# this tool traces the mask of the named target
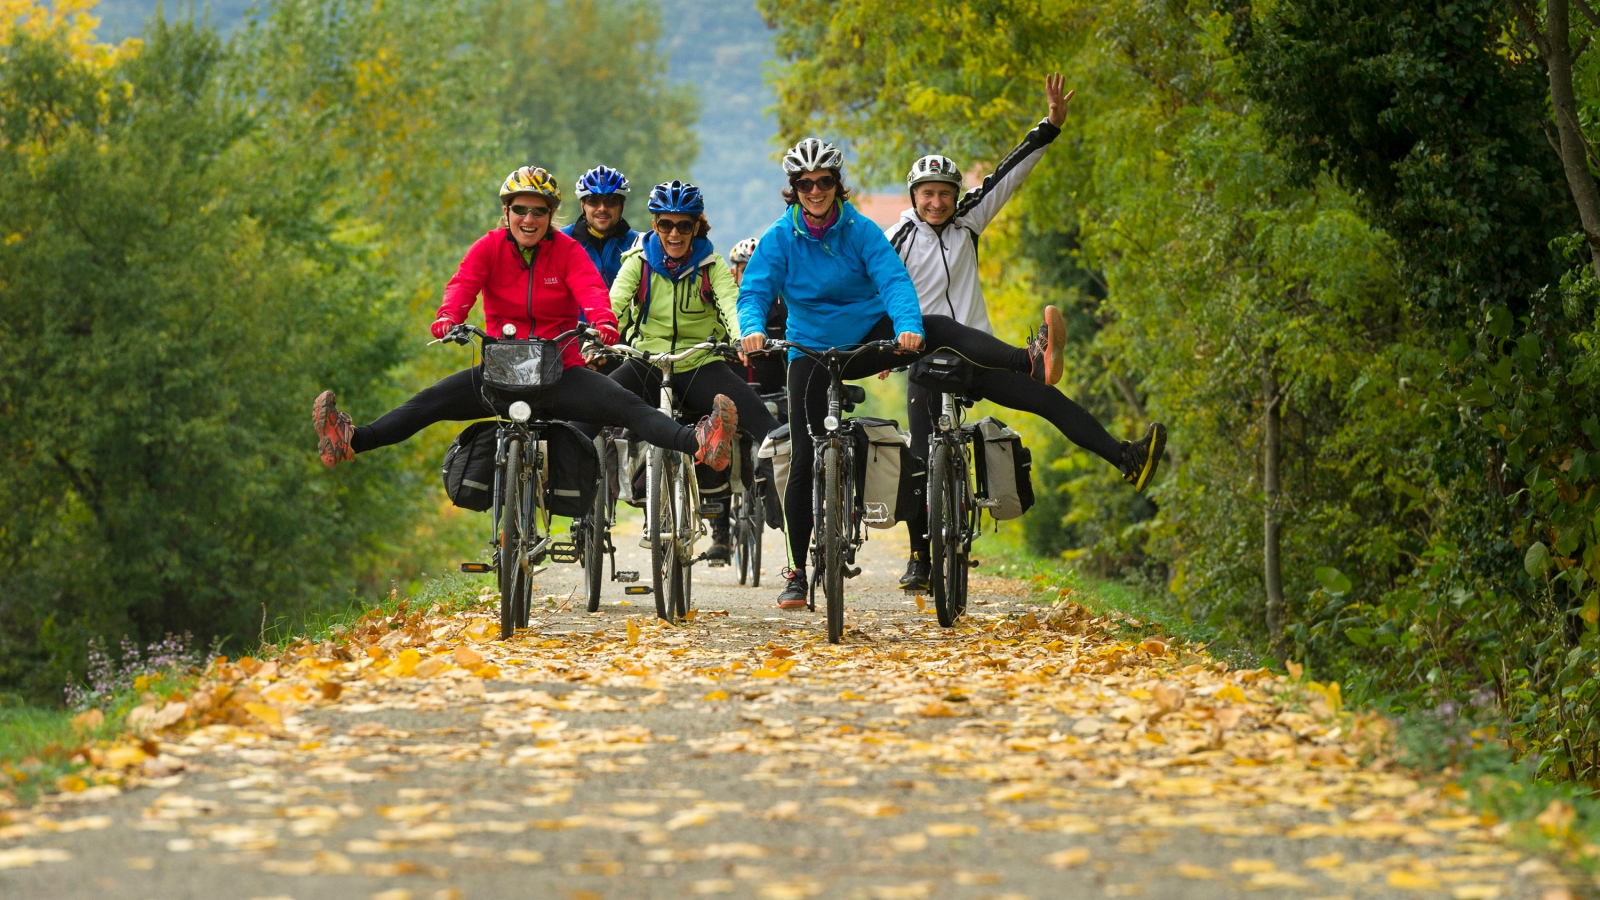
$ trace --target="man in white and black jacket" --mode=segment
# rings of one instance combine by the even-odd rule
[[[938,155],[925,156],[914,163],[906,178],[912,206],[885,233],[910,272],[924,314],[948,315],[962,324],[993,334],[978,274],[978,241],[982,232],[1028,176],[1060,131],[1072,92],[1063,93],[1064,77],[1054,72],[1046,78],[1048,113],[977,187],[958,197],[963,177],[953,161]],[[1138,441],[1119,441],[1111,437],[1092,415],[1057,389],[1023,374],[974,367],[971,395],[1046,418],[1072,442],[1100,456],[1119,469],[1124,479],[1141,492],[1150,482],[1163,455],[1166,437],[1164,425],[1155,422]],[[939,414],[939,395],[913,384],[908,387],[908,420],[914,452],[926,455],[934,417]],[[926,508],[909,522],[912,556],[901,584],[906,590],[926,590],[929,576]],[[1061,316],[1053,305],[1047,313]]]

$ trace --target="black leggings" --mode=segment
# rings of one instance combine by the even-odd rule
[[[672,421],[636,395],[605,376],[581,367],[568,367],[553,389],[524,399],[551,418],[627,427],[652,445],[693,454],[699,447],[693,429]],[[496,412],[485,405],[479,392],[480,370],[477,366],[445,377],[371,423],[356,428],[351,447],[358,453],[402,442],[427,426],[440,421],[463,421],[487,418]],[[501,398],[501,413],[515,397]]]
[[[815,518],[812,499],[814,458],[814,446],[807,422],[820,422],[827,414],[828,373],[824,367],[804,356],[790,362],[788,374],[791,433],[791,465],[784,506],[793,567],[804,570],[808,563],[807,551]],[[960,324],[947,316],[923,316],[924,345],[917,353],[866,352],[854,358],[842,371],[846,380],[863,378],[906,364],[936,349],[951,349],[979,367],[1021,373],[1025,378],[1032,367],[1026,349],[1009,345],[989,334]],[[896,338],[892,320],[886,315],[861,338],[860,343]]]
[[[1034,414],[1047,420],[1072,442],[1098,455],[1114,466],[1119,466],[1123,444],[1110,436],[1092,415],[1056,388],[1019,373],[989,369],[975,369],[970,396],[988,400],[1004,407]],[[909,383],[907,394],[908,427],[912,438],[912,451],[926,461],[933,423],[940,414],[940,393]],[[927,509],[923,506],[918,508],[907,523],[912,551],[925,557],[929,548]]]
[[[711,412],[715,395],[724,394],[736,405],[739,428],[748,433],[757,447],[778,424],[749,383],[725,361],[717,360],[686,372],[674,374],[672,382],[683,412],[696,419]],[[610,373],[610,379],[648,402],[659,404],[659,390],[662,378],[659,368],[630,358]]]

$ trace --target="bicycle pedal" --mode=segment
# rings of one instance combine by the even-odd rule
[[[653,587],[646,585],[630,585],[624,588],[625,595],[649,595],[653,593]]]
[[[582,557],[580,551],[575,543],[558,543],[551,543],[547,549],[548,558],[554,562],[567,563],[578,563]]]
[[[980,564],[980,560],[973,558],[968,560],[968,567],[974,569],[978,568]]]
[[[857,577],[862,571],[861,567],[848,567],[843,570],[844,577],[851,578]]]
[[[613,573],[612,580],[621,583],[628,583],[637,582],[640,576],[640,572],[633,570],[620,570]]]
[[[495,568],[493,564],[479,562],[475,563],[469,562],[460,564],[460,571],[464,573],[473,574],[485,574],[493,572]]]

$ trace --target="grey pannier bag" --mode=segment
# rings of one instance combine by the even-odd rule
[[[915,506],[922,502],[922,477],[925,473],[920,459],[910,451],[910,433],[900,429],[896,421],[869,417],[858,417],[853,420],[858,440],[856,471],[859,499],[864,523],[871,527],[885,529],[910,518]]]
[[[784,424],[773,430],[766,436],[757,452],[757,459],[771,459],[774,484],[780,508],[788,483],[791,460],[791,452],[790,425]]]
[[[979,420],[975,425],[982,449],[976,456],[977,481],[981,491],[979,507],[987,510],[995,520],[1008,520],[1022,516],[1035,503],[1031,481],[1031,452],[1023,446],[1020,435],[992,416]]]

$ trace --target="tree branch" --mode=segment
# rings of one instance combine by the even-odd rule
[[[1585,0],[1573,0],[1574,4],[1584,16],[1595,27],[1600,28],[1600,16],[1592,6]]]

